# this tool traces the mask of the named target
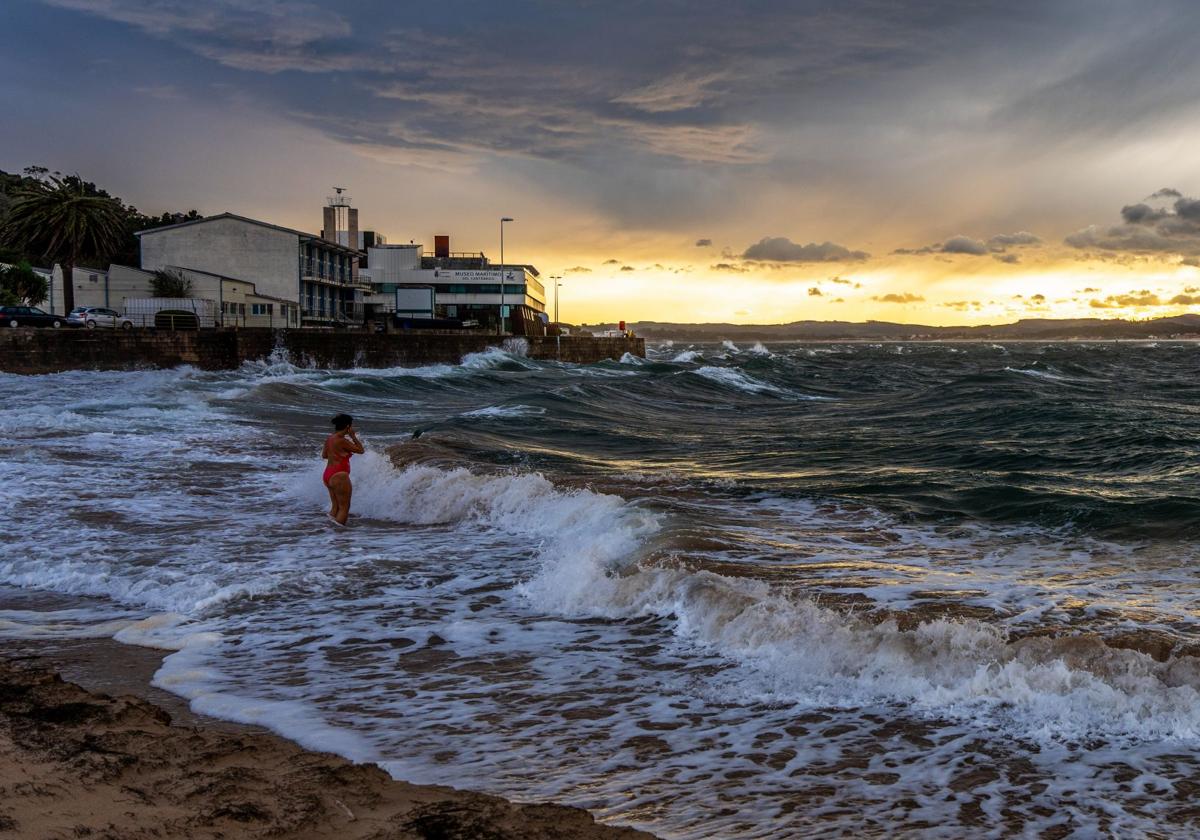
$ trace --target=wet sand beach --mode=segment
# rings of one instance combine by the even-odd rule
[[[551,804],[515,804],[500,798],[437,786],[414,785],[394,780],[375,765],[357,765],[331,754],[310,752],[258,728],[226,723],[190,713],[182,702],[138,680],[152,673],[157,657],[150,651],[100,640],[77,643],[18,643],[5,646],[0,666],[0,837],[178,838],[259,837],[294,838],[563,838],[650,838],[644,832],[600,825],[584,810]],[[60,671],[92,688],[104,688],[104,694],[62,678]]]

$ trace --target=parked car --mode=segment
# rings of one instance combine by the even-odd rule
[[[82,326],[92,330],[98,327],[132,329],[134,325],[133,321],[127,317],[120,315],[116,310],[100,307],[76,307],[68,316],[68,322],[73,326]]]
[[[0,308],[0,325],[6,325],[10,327],[28,326],[37,327],[49,327],[58,328],[66,326],[78,326],[69,322],[65,316],[49,314],[36,307],[26,306],[5,306]]]

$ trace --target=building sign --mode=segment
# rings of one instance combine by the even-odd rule
[[[494,284],[500,282],[501,270],[474,270],[436,269],[433,274],[439,282],[482,283]],[[505,273],[504,282],[524,282],[524,271],[520,272],[520,278],[510,269]]]

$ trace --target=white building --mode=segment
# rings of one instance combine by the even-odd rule
[[[73,270],[74,306],[98,306],[107,307],[108,273],[103,269],[75,266]],[[52,314],[67,314],[64,301],[63,277],[64,273],[61,265],[55,263],[51,271],[47,273],[43,268],[34,270],[47,277],[49,284],[49,299],[43,303],[43,307]]]
[[[457,253],[449,251],[449,237],[439,236],[435,240],[435,253],[431,256],[425,254],[423,246],[414,244],[371,246],[367,251],[368,269],[363,269],[363,277],[369,277],[372,292],[366,299],[369,310],[375,313],[395,311],[395,289],[407,286],[421,286],[434,288],[436,317],[474,319],[486,324],[495,324],[503,302],[507,315],[545,313],[545,290],[536,267],[528,265],[499,265],[491,263],[482,252]]]
[[[212,302],[214,323],[224,326],[295,327],[300,325],[300,308],[294,299],[284,299],[260,293],[254,283],[178,266],[164,266],[163,270],[176,274],[189,283],[194,298]],[[75,271],[75,307],[106,307],[129,315],[129,301],[154,298],[154,272],[113,263],[107,271],[77,267]],[[65,314],[61,284],[62,269],[56,264],[52,272],[34,269],[48,277],[50,284],[50,299],[42,305],[53,313]]]
[[[139,232],[142,270],[182,269],[220,279],[214,286],[220,293],[219,302],[255,305],[255,301],[225,298],[226,281],[249,288],[266,317],[268,305],[297,309],[302,325],[361,324],[364,318],[363,297],[371,288],[357,276],[360,251],[311,234],[228,213]]]

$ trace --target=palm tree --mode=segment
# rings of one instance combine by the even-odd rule
[[[58,263],[62,266],[64,306],[68,312],[74,308],[73,269],[82,258],[106,258],[119,248],[126,233],[124,211],[120,203],[112,198],[89,193],[79,176],[60,177],[57,173],[15,191],[0,236],[0,241]]]

